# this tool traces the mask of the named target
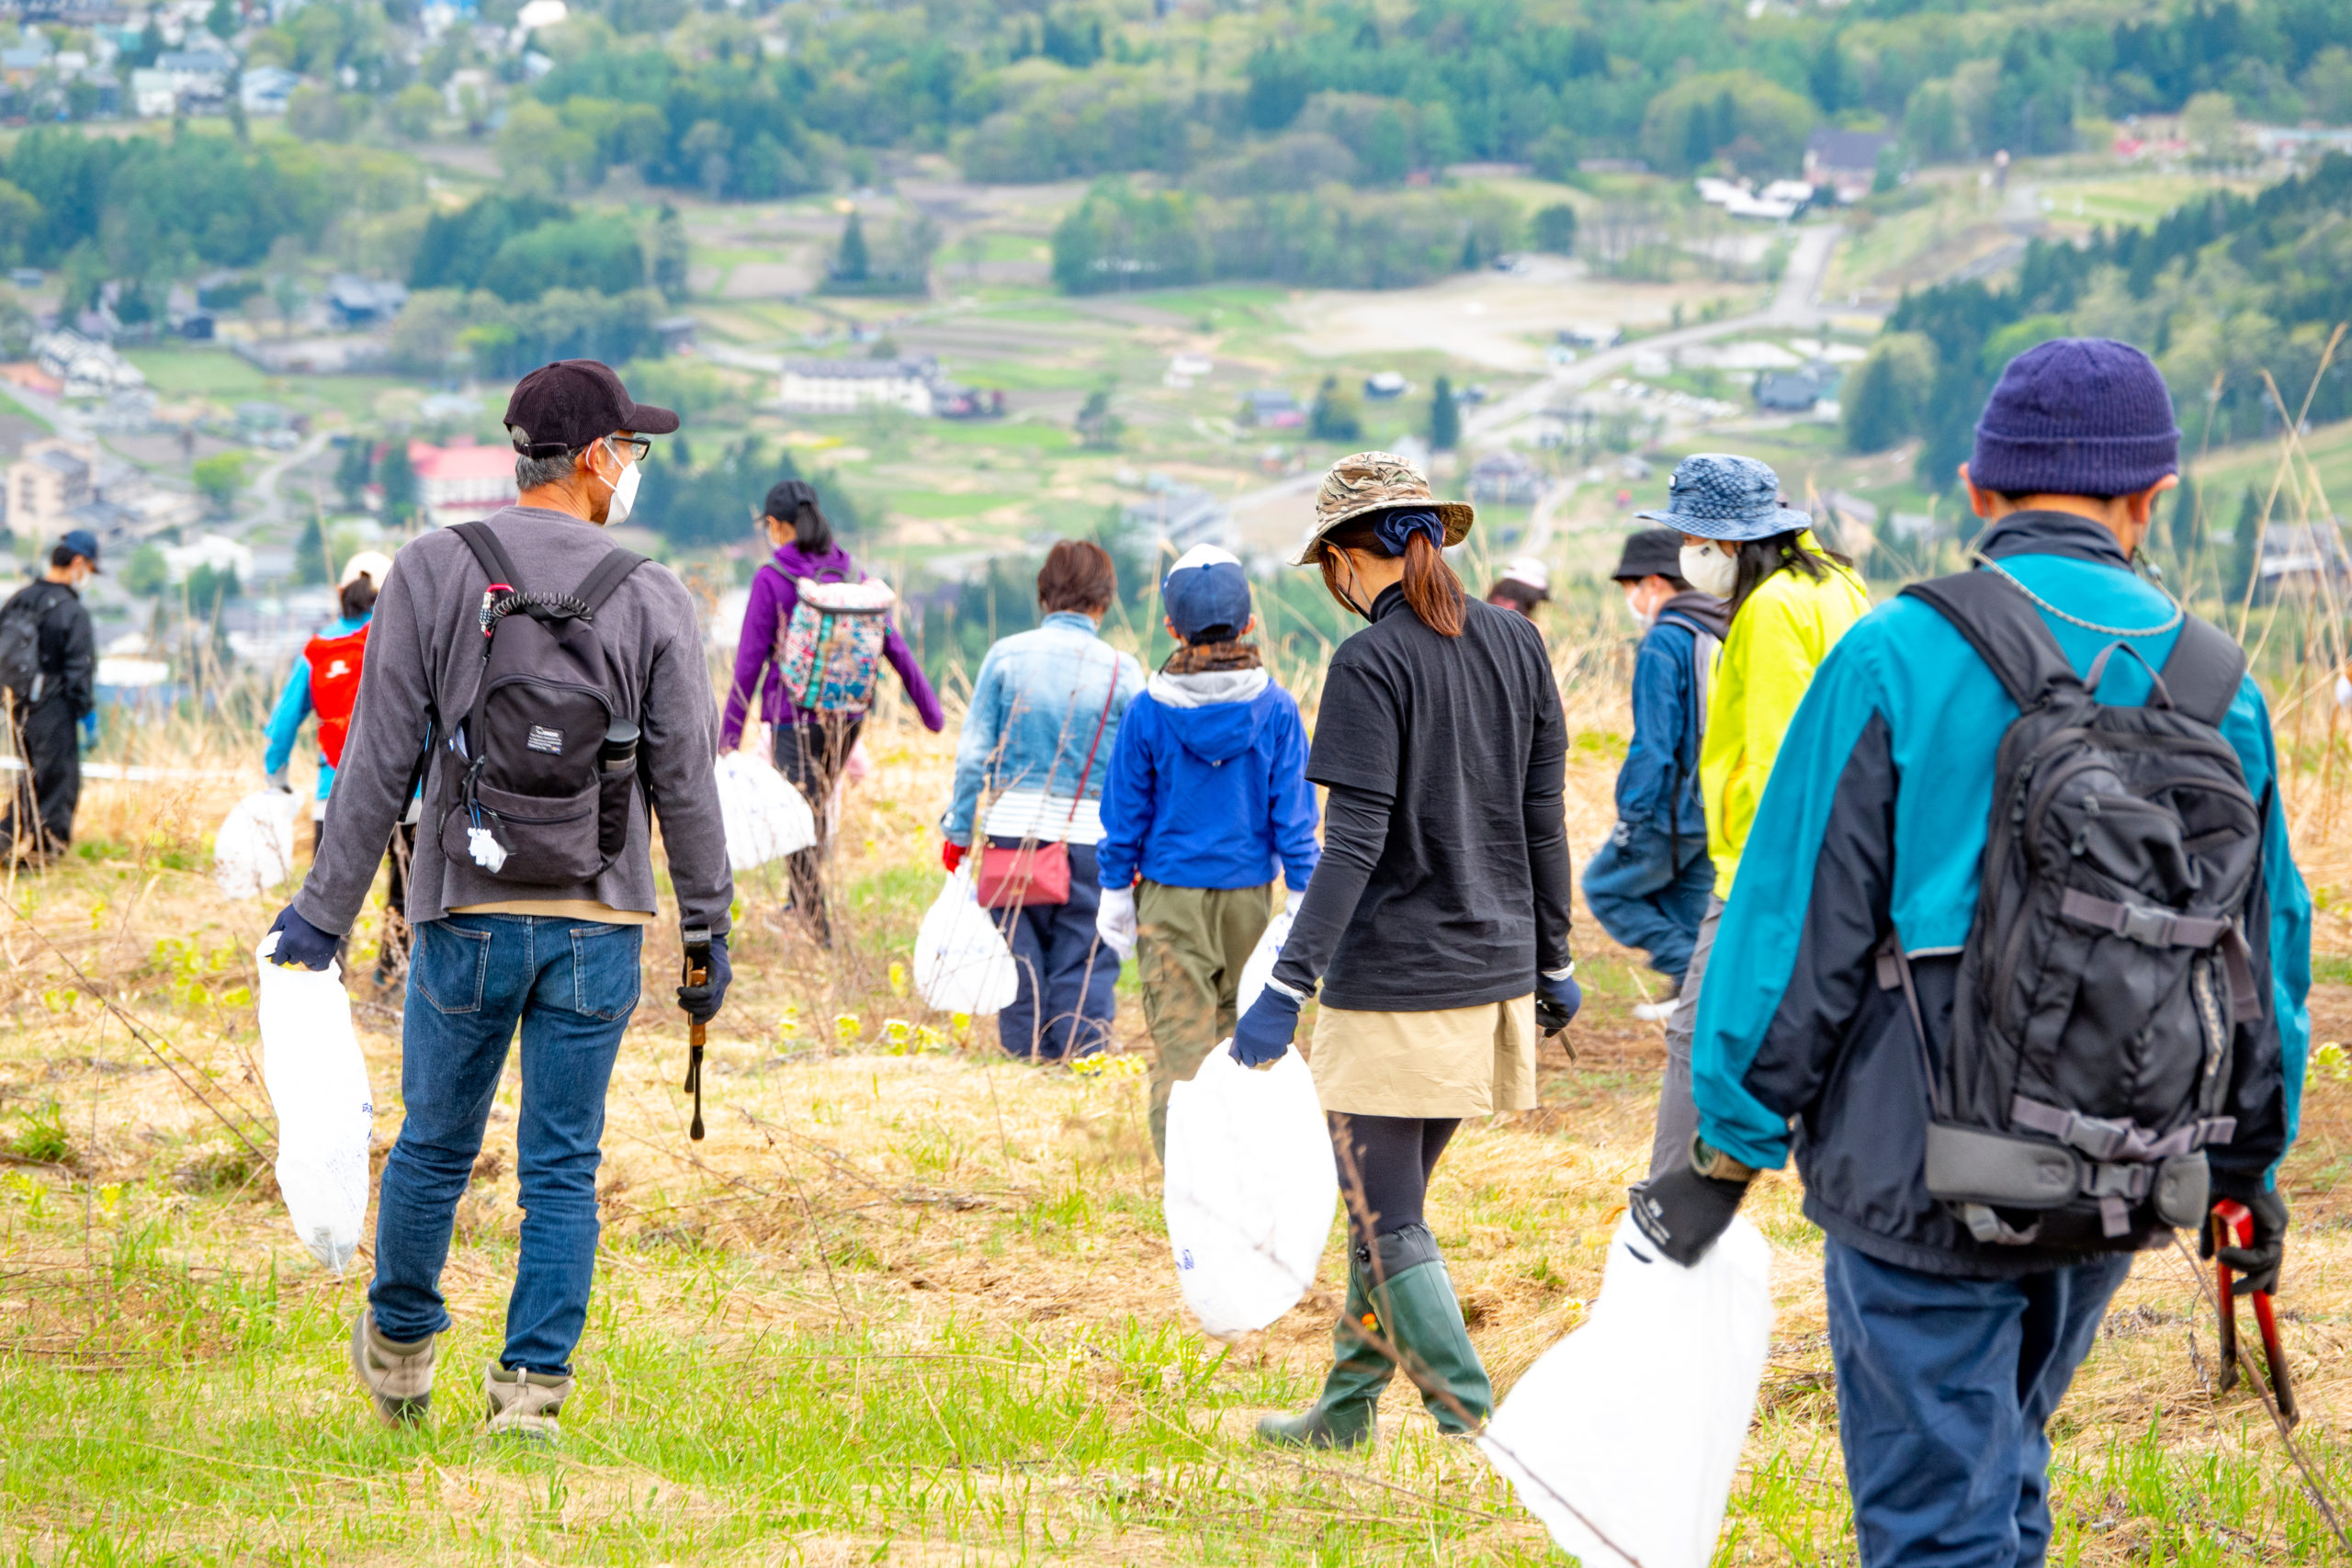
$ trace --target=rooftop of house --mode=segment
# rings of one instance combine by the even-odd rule
[[[785,361],[784,374],[813,378],[865,379],[910,378],[928,381],[938,374],[937,361],[926,356],[918,358],[859,358],[797,359]]]
[[[1807,141],[1805,156],[1820,167],[1858,171],[1874,171],[1880,152],[1894,142],[1894,138],[1884,133],[1822,129],[1815,130]]]
[[[407,453],[420,480],[434,481],[485,480],[500,477],[512,482],[515,455],[510,447],[478,443],[440,446],[412,441]]]

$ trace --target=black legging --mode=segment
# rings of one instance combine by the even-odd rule
[[[1342,1196],[1348,1207],[1351,1241],[1360,1245],[1424,1221],[1424,1201],[1429,1181],[1441,1156],[1460,1124],[1458,1118],[1430,1119],[1329,1113],[1328,1118],[1338,1160]]]

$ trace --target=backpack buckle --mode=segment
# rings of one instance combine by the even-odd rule
[[[2121,913],[2114,927],[2117,934],[2139,943],[2154,947],[2172,946],[2177,917],[2174,912],[2126,903],[2121,906]]]

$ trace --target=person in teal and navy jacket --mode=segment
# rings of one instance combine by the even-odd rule
[[[1699,1129],[1689,1161],[1633,1190],[1634,1217],[1668,1258],[1691,1262],[1727,1225],[1751,1175],[1797,1158],[1806,1214],[1826,1232],[1825,1271],[1843,1445],[1863,1568],[1912,1563],[2041,1564],[2050,1535],[2045,1427],[2139,1247],[2168,1245],[2171,1234],[2144,1198],[2106,1210],[2117,1224],[2040,1242],[2041,1222],[1930,1195],[1924,1161],[1932,1107],[1922,1056],[1951,1063],[1960,956],[1976,918],[2001,739],[2020,709],[1969,640],[1931,604],[1908,596],[1880,606],[1848,632],[1818,670],[1767,783],[1698,1005],[1693,1067]],[[1989,400],[1962,477],[1985,531],[1977,555],[2026,597],[2098,704],[2169,706],[2154,684],[2185,624],[2177,604],[2131,570],[2157,495],[2176,484],[2178,434],[2162,376],[2139,350],[2106,340],[2053,340],[2012,360]],[[2309,1036],[2311,901],[2290,854],[2271,723],[2260,689],[2245,676],[2218,726],[2260,813],[2258,874],[2241,933],[2248,999],[2233,1010],[2221,1111],[2235,1124],[2204,1144],[2212,1195],[2253,1211],[2254,1244],[2221,1252],[2249,1290],[2277,1284],[2289,1214],[2275,1173],[2295,1136]],[[1917,1013],[1877,955],[1889,935],[1906,957]],[[2086,1123],[2088,1160],[2115,1159],[2103,1122]]]

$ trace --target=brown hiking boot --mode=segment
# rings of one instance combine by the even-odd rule
[[[550,1442],[560,1436],[558,1415],[573,1384],[571,1378],[522,1369],[508,1369],[494,1359],[485,1363],[484,1377],[490,1409],[487,1431],[493,1435],[514,1435]]]
[[[434,1376],[435,1341],[432,1336],[416,1342],[399,1342],[383,1336],[376,1326],[371,1307],[355,1318],[350,1348],[351,1364],[361,1385],[370,1395],[378,1418],[389,1427],[420,1423],[427,1413]]]

